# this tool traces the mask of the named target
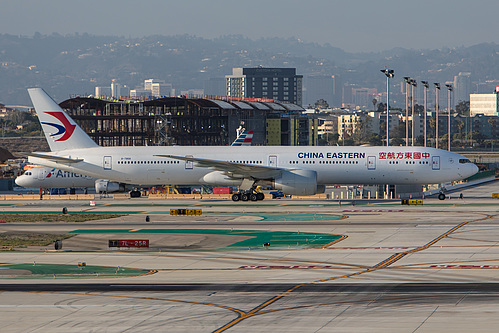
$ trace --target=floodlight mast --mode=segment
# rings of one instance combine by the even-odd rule
[[[435,123],[436,129],[436,146],[435,146],[438,150],[438,145],[439,145],[438,141],[439,135],[439,128],[438,123],[439,123],[438,119],[439,119],[438,115],[439,109],[439,97],[440,83],[434,83],[436,92],[436,104],[435,108],[436,120],[436,125]]]
[[[446,86],[448,90],[448,151],[451,151],[451,93],[453,90],[453,86],[450,84],[446,84]]]
[[[404,80],[406,84],[405,90],[406,88],[406,146],[408,146],[408,133],[409,129],[408,114],[408,108],[409,108],[408,104],[409,87],[411,79],[410,77],[404,77]]]
[[[414,92],[414,88],[417,87],[417,81],[413,79],[411,81],[412,90],[411,94],[412,100],[412,146],[414,146],[415,126],[414,118],[415,110],[415,103]]]
[[[385,67],[385,69],[383,70],[379,70],[383,73],[384,73],[387,79],[387,105],[386,110],[387,114],[386,129],[386,145],[389,146],[389,79],[394,77],[394,70],[389,69]]]
[[[428,81],[421,81],[424,87],[424,147],[428,146],[427,145],[427,94],[429,86]]]

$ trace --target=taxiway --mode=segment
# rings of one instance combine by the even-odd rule
[[[167,244],[168,248],[157,246],[145,251],[122,249],[117,251],[101,248],[87,249],[89,238],[64,240],[63,251],[33,247],[24,251],[0,252],[0,263],[36,263],[70,265],[85,262],[89,265],[138,269],[148,273],[125,277],[93,276],[81,277],[47,276],[39,278],[0,275],[0,301],[2,329],[11,332],[85,332],[99,330],[110,332],[262,332],[467,332],[472,331],[495,332],[499,324],[499,310],[496,305],[499,300],[499,200],[491,198],[491,192],[499,192],[499,182],[495,181],[462,191],[464,199],[453,198],[449,200],[426,199],[423,206],[401,206],[399,202],[348,202],[280,200],[243,204],[220,201],[189,200],[172,202],[139,200],[122,202],[100,201],[93,209],[79,202],[35,202],[28,204],[3,204],[4,212],[23,212],[60,211],[62,204],[71,211],[121,212],[128,215],[114,219],[75,224],[57,223],[9,223],[0,225],[0,231],[25,230],[51,232],[68,232],[79,229],[102,230],[101,237],[105,242],[109,229],[135,230],[146,236],[150,229],[252,230],[256,231],[343,235],[341,240],[317,247],[289,242],[288,246],[253,246],[231,249],[225,246],[241,240],[214,238],[214,233],[199,234],[163,235],[157,244]],[[169,216],[169,208],[203,208],[203,216]]]

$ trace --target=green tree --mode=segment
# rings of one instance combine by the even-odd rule
[[[491,125],[491,129],[492,139],[493,139],[497,138],[496,133],[496,124],[497,122],[495,117],[489,117],[487,121]]]
[[[460,102],[456,105],[455,110],[458,114],[463,115],[467,115],[469,114],[470,106],[470,102],[468,101],[458,101]]]
[[[316,101],[314,105],[316,108],[320,108],[325,109],[329,108],[329,105],[327,101],[323,99],[320,99]]]
[[[382,144],[382,140],[379,134],[375,133],[371,133],[368,138],[369,145],[370,144],[374,146],[381,146]]]
[[[338,132],[333,134],[329,134],[328,137],[329,138],[328,145],[333,146],[338,144],[339,136]]]
[[[390,139],[390,145],[393,146],[400,146],[405,144],[405,140],[401,138],[395,137],[397,138]]]
[[[352,139],[358,144],[364,143],[368,141],[368,138],[371,133],[370,123],[371,125],[370,117],[366,116],[362,116],[358,118],[357,117],[356,121],[354,133],[352,135]]]

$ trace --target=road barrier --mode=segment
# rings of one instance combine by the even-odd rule
[[[423,199],[402,199],[401,202],[402,205],[423,205]]]
[[[202,210],[200,209],[170,209],[170,215],[202,215]]]

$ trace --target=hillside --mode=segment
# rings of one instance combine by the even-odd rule
[[[343,82],[384,90],[384,79],[378,71],[385,66],[396,69],[396,79],[406,76],[441,82],[450,80],[459,72],[472,72],[472,81],[482,81],[499,78],[499,44],[484,44],[453,49],[427,50],[395,49],[377,53],[348,53],[332,46],[305,42],[295,39],[276,38],[253,40],[240,36],[225,36],[214,39],[205,39],[187,35],[175,36],[154,36],[132,39],[122,37],[81,35],[36,35],[31,37],[0,34],[0,103],[11,105],[31,105],[25,88],[32,86],[42,86],[58,101],[62,101],[75,94],[93,94],[95,86],[109,86],[112,78],[133,88],[141,85],[145,78],[159,78],[173,84],[177,91],[184,89],[202,89],[205,81],[211,78],[221,78],[231,73],[233,67],[296,67],[298,73],[303,75],[320,74],[324,75],[339,74],[343,77]]]

